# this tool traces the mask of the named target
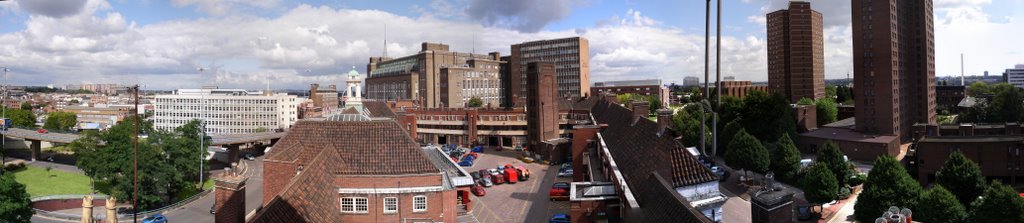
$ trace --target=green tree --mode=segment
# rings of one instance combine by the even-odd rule
[[[716,110],[719,114],[720,120],[719,118],[720,129],[724,129],[720,127],[722,127],[733,121],[738,119],[740,116],[740,112],[744,109],[743,100],[737,97],[731,96],[724,96],[721,98],[721,102]],[[720,142],[719,144],[725,145]],[[732,133],[735,134],[735,132]]]
[[[809,203],[819,205],[830,202],[838,198],[838,194],[840,189],[840,184],[835,180],[835,176],[832,174],[827,165],[816,162],[807,170],[806,174],[802,179],[802,183],[805,197]]]
[[[934,187],[923,192],[919,200],[919,205],[913,208],[913,216],[915,221],[925,222],[948,223],[958,223],[963,221],[967,214],[966,210],[962,204],[958,202],[955,195],[940,185]]]
[[[646,96],[648,97],[644,97],[648,103],[649,113],[650,114],[657,114],[657,110],[658,110],[662,108],[662,102],[658,97],[652,96]]]
[[[894,158],[890,156],[880,156],[874,163],[872,170],[869,172],[867,182],[863,185],[863,189],[854,207],[855,213],[855,219],[860,222],[872,222],[883,213],[891,206],[904,207],[916,207],[917,201],[922,190],[920,185],[916,180],[912,179],[904,167]]]
[[[988,94],[990,91],[987,84],[983,82],[979,81],[977,82],[971,83],[967,88],[967,92],[969,96],[974,97],[980,97],[984,95],[984,94]]]
[[[830,85],[825,87],[825,98],[827,98],[832,99],[837,97],[838,88],[834,85]]]
[[[725,154],[727,150],[728,146],[732,139],[742,128],[740,124],[740,120],[736,119],[728,122],[722,130],[717,134],[719,134],[718,139],[719,140],[718,145],[720,145],[718,153],[721,154]]]
[[[31,222],[31,216],[35,213],[31,206],[30,198],[23,185],[15,181],[13,174],[9,173],[0,174],[0,222],[23,223]]]
[[[473,97],[469,99],[467,103],[467,106],[473,108],[478,108],[482,106],[483,105],[483,101],[479,98],[477,97]]]
[[[767,150],[757,138],[747,133],[745,129],[741,129],[733,138],[733,141],[729,143],[727,152],[725,154],[725,158],[726,164],[735,169],[751,170],[760,173],[765,173],[768,169],[770,165],[769,155]]]
[[[36,116],[32,112],[28,110],[14,109],[6,109],[7,118],[11,118],[13,126],[17,127],[26,128],[36,128]]]
[[[798,103],[796,104],[801,105],[814,105],[815,101],[809,98],[802,98],[796,102]]]
[[[993,181],[988,188],[979,199],[974,202],[969,215],[969,219],[973,222],[983,223],[996,222],[1024,222],[1024,200],[1011,187],[1004,185],[998,181]]]
[[[999,90],[993,99],[989,107],[992,120],[988,120],[994,122],[1015,122],[1020,121],[1024,112],[1024,92],[1023,94],[1019,88],[1010,88],[1000,87]]]
[[[792,135],[796,135],[796,123],[792,108],[786,98],[780,94],[769,94],[759,91],[752,91],[744,100],[745,109],[741,115],[743,117],[741,124],[749,133],[759,139],[763,139],[767,140],[780,138],[785,133]]]
[[[704,125],[704,137],[706,145],[710,146],[712,138],[710,127],[701,123],[701,111],[698,105],[691,104],[683,109],[679,109],[673,117],[673,121],[677,131],[682,137],[682,142],[684,146],[695,146],[699,147],[701,142],[700,139],[701,126]],[[710,114],[705,114],[706,116],[710,116]]]
[[[20,106],[21,110],[32,110],[32,106],[31,102],[27,101],[23,102],[22,102]]]
[[[800,167],[800,158],[801,160],[800,152],[791,139],[788,134],[784,134],[778,141],[776,144],[776,148],[771,152],[771,168],[775,174],[784,180],[792,180],[796,175]]]
[[[48,114],[48,116],[44,124],[43,128],[53,130],[71,130],[77,123],[77,118],[76,114],[68,112],[53,112]]]
[[[80,137],[68,145],[77,157],[76,166],[89,176],[92,184],[93,190],[95,190],[95,182],[98,171],[105,167],[103,157],[99,152],[101,151],[99,133],[95,131],[85,131],[80,134]]]
[[[957,200],[962,204],[969,205],[979,196],[984,192],[986,187],[985,180],[978,165],[964,156],[963,154],[958,151],[951,154],[950,157],[936,174],[936,182],[941,185],[957,196]]]
[[[824,144],[822,149],[818,151],[816,162],[823,163],[827,165],[837,179],[840,185],[846,185],[851,173],[849,166],[849,164],[844,157],[844,154],[836,144],[830,140],[827,140]]]
[[[817,122],[818,125],[823,125],[837,121],[838,111],[837,104],[830,98],[823,98],[815,101]]]

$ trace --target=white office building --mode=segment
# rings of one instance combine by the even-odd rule
[[[171,94],[155,96],[155,107],[154,124],[155,128],[163,130],[171,130],[194,119],[200,119],[205,120],[208,135],[241,134],[290,128],[298,119],[298,105],[300,101],[297,96],[280,93],[274,94],[265,94],[261,92],[250,92],[240,89],[180,89]]]
[[[1007,69],[1004,76],[1008,84],[1012,85],[1018,88],[1024,88],[1024,64],[1018,64],[1012,69]]]

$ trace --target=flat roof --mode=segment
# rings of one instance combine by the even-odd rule
[[[802,136],[826,139],[830,139],[844,141],[851,141],[886,144],[890,143],[894,141],[898,141],[898,137],[890,135],[881,135],[867,134],[853,131],[852,129],[840,128],[822,128],[801,134]]]
[[[996,136],[937,136],[925,137],[919,140],[919,142],[942,143],[948,143],[971,142],[1024,142],[1024,136],[1012,136],[998,135]]]
[[[854,128],[856,123],[855,121],[855,117],[845,118],[847,119],[838,120],[838,121],[826,124],[822,127],[835,128]]]

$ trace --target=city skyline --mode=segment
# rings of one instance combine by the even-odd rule
[[[663,1],[648,2],[558,1],[540,5],[530,0],[516,6],[499,6],[477,1],[441,0],[430,2],[401,1],[380,3],[359,1],[330,2],[318,1],[290,2],[266,1],[199,3],[193,1],[133,2],[83,0],[75,4],[34,1],[30,4],[11,1],[0,2],[0,16],[4,17],[0,40],[18,43],[0,49],[0,65],[12,68],[9,83],[23,85],[98,83],[141,84],[150,89],[194,88],[201,84],[235,88],[262,89],[269,79],[275,89],[303,89],[307,83],[342,83],[349,67],[365,65],[367,57],[383,55],[384,25],[388,26],[388,56],[413,54],[421,41],[451,44],[454,50],[479,53],[496,51],[508,56],[508,45],[534,40],[581,36],[591,40],[592,75],[591,82],[654,78],[681,84],[685,76],[703,76],[702,46],[703,3]],[[936,76],[960,75],[959,54],[966,53],[966,73],[997,72],[1024,61],[1013,61],[1019,50],[998,47],[1000,43],[1009,42],[1024,16],[1010,9],[1024,7],[1024,1],[938,1],[935,6],[936,40]],[[785,7],[787,1],[724,1],[722,75],[758,82],[767,80],[764,14]],[[824,16],[825,79],[844,78],[852,69],[852,44],[849,3],[829,1],[810,1]],[[212,71],[196,72],[196,67],[208,67]],[[443,26],[448,32],[428,32]],[[991,41],[967,41],[973,39],[986,39]]]

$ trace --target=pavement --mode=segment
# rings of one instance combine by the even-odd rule
[[[500,165],[509,164],[526,167],[531,173],[531,177],[527,181],[514,184],[506,184],[496,185],[486,189],[486,195],[482,197],[473,196],[473,209],[468,215],[459,216],[459,222],[474,222],[487,223],[510,222],[547,222],[552,215],[557,213],[569,214],[570,201],[550,201],[547,193],[553,183],[571,181],[571,178],[556,178],[557,167],[535,163],[524,163],[517,159],[519,152],[510,150],[496,151],[488,148],[476,161],[475,166],[464,168],[468,171],[478,171],[485,168],[494,168]]]
[[[215,193],[211,192],[198,199],[164,214],[170,222],[214,222],[214,215],[209,212],[215,201]],[[248,169],[245,175],[249,176],[246,188],[246,213],[251,212],[262,205],[262,191],[263,181],[262,177],[263,157],[257,157],[255,161],[250,161],[242,159],[242,161],[248,165]],[[78,222],[47,218],[36,215],[32,217],[32,222],[51,223]],[[222,172],[223,164],[211,166],[210,176]],[[123,222],[130,219],[118,219]],[[80,213],[79,210],[73,213]],[[142,216],[138,219],[141,220]]]

